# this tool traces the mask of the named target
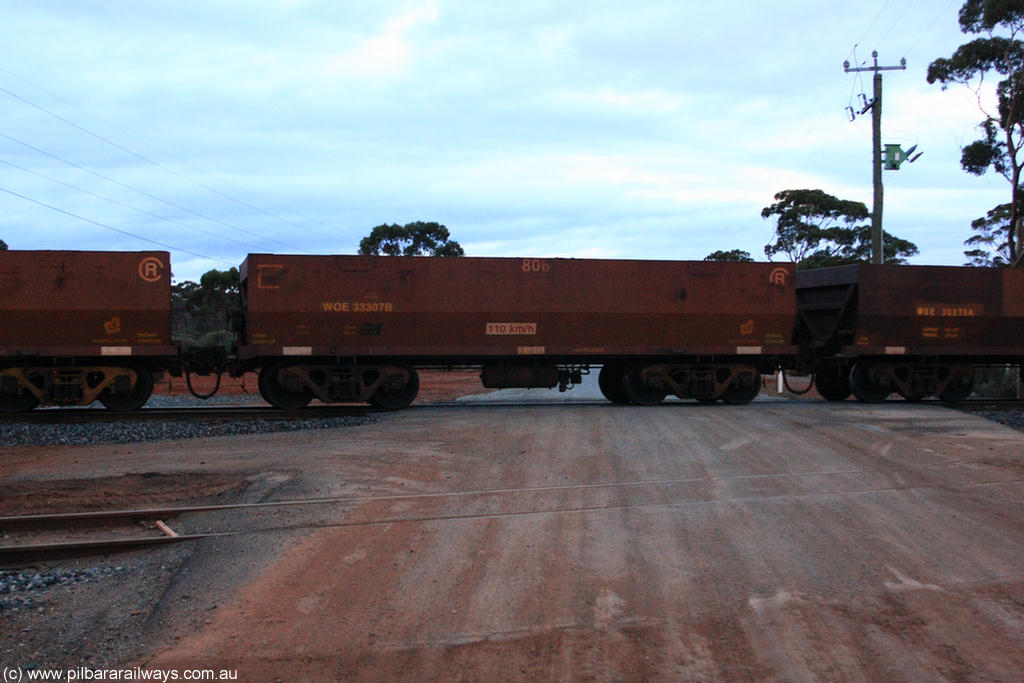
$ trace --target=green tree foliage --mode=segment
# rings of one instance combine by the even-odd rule
[[[172,306],[174,314],[174,335],[177,340],[189,346],[229,346],[235,337],[231,322],[232,313],[239,309],[239,272],[236,267],[225,271],[211,270],[203,274],[199,282],[187,281],[172,285]]]
[[[964,252],[969,261],[964,265],[988,267],[1007,267],[1012,260],[1011,250],[1008,242],[1009,228],[1012,213],[1010,204],[1001,204],[989,211],[985,217],[974,220],[971,225],[976,234],[965,241],[965,245],[972,247]]]
[[[0,240],[0,251],[3,251],[8,249],[8,247],[6,243],[2,240]]]
[[[964,252],[973,265],[1020,265],[1024,251],[1024,194],[1021,190],[1021,173],[1024,168],[1024,13],[1024,4],[1018,0],[967,0],[958,12],[961,32],[980,36],[959,47],[950,58],[940,58],[930,64],[927,74],[928,83],[940,83],[944,89],[953,83],[970,87],[978,96],[979,107],[985,117],[979,126],[983,137],[962,148],[961,165],[968,174],[981,175],[991,169],[1006,179],[1011,185],[1011,201],[990,211],[988,217],[975,220],[971,226],[980,234],[964,242],[973,249]],[[994,72],[1000,79],[996,85],[996,108],[988,108],[982,103],[981,88],[988,72]],[[993,212],[1000,214],[999,220],[993,222]]]
[[[763,250],[769,258],[783,253],[801,269],[806,269],[870,261],[871,251],[870,223],[857,224],[870,218],[865,203],[848,200],[841,200],[821,190],[783,190],[774,196],[776,202],[762,210],[761,214],[764,219],[775,217],[777,221],[775,237]],[[895,264],[905,263],[907,258],[919,252],[915,244],[883,232],[883,262]]]
[[[423,222],[417,221],[403,226],[382,224],[375,227],[368,236],[360,241],[359,253],[364,255],[417,256],[464,256],[464,251],[458,242],[450,239],[450,233],[445,226],[435,222]]]
[[[703,261],[732,262],[752,262],[754,261],[749,252],[738,249],[734,249],[726,251],[719,250],[712,253],[705,257]]]

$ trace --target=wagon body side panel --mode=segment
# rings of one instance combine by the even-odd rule
[[[170,260],[167,252],[8,251],[0,252],[0,355],[9,357],[30,356],[172,356],[177,352],[171,340]]]
[[[535,355],[581,358],[627,355],[736,354],[736,350],[788,346],[795,316],[793,267],[779,264],[725,264],[690,262],[485,258],[433,258],[249,255],[244,268],[247,311],[247,354],[257,356],[299,352],[311,355],[416,357],[449,360]]]

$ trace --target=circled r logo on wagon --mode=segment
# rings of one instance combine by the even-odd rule
[[[138,273],[141,279],[148,282],[155,282],[161,279],[165,268],[163,262],[159,259],[155,257],[145,257],[139,264],[138,269]]]

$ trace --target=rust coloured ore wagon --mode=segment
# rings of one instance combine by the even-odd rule
[[[973,364],[1020,363],[1024,360],[1024,270],[928,266],[900,266],[863,264],[799,272],[797,279],[797,293],[800,316],[797,339],[802,348],[812,350],[817,360],[816,384],[822,396],[831,400],[843,400],[852,393],[862,401],[879,402],[895,391],[911,401],[932,395],[951,401],[964,400],[973,388]]]
[[[38,405],[85,405],[97,400],[113,410],[134,410],[145,403],[153,388],[152,372],[175,364],[178,349],[171,343],[170,256],[164,252],[5,251],[0,251],[0,411],[11,412],[30,409]]]
[[[418,386],[416,367],[464,365],[479,366],[485,387],[569,387],[593,366],[601,365],[600,383],[604,394],[613,401],[654,405],[670,394],[707,401],[749,402],[759,391],[759,372],[773,370],[778,359],[793,352],[790,342],[796,317],[793,265],[567,259],[302,256],[251,254],[241,268],[245,331],[238,353],[241,369],[261,368],[260,391],[269,402],[283,408],[301,407],[315,397],[323,401],[366,401],[388,408],[403,407],[414,399]]]

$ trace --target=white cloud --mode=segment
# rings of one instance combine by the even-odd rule
[[[435,22],[438,18],[437,5],[429,4],[403,10],[388,20],[381,31],[375,35],[357,40],[355,46],[323,58],[321,69],[324,74],[333,78],[350,78],[373,79],[394,77],[406,74],[414,56],[414,45],[410,34],[421,25]]]

